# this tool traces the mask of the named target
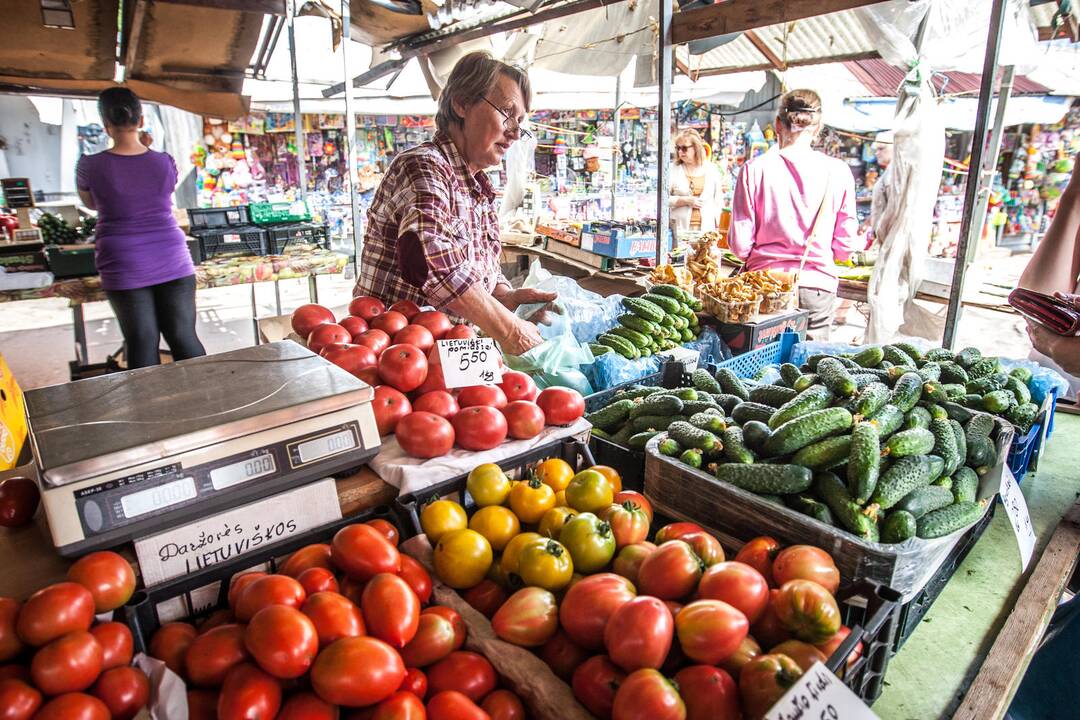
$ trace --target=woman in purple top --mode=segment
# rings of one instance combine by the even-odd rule
[[[97,106],[113,144],[109,150],[80,158],[77,168],[77,186],[84,205],[99,212],[96,228],[96,261],[102,284],[119,323],[125,342],[128,367],[135,368],[159,364],[159,338],[163,335],[176,361],[207,354],[196,333],[195,288],[194,266],[184,236],[172,214],[171,197],[179,176],[172,156],[150,150],[139,139],[143,119],[141,104],[134,92],[118,86],[101,92]]]

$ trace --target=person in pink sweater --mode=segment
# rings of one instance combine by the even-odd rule
[[[735,186],[728,243],[732,252],[745,261],[745,270],[770,270],[799,280],[798,306],[809,312],[808,339],[828,340],[838,284],[835,261],[845,261],[852,252],[864,249],[864,240],[858,236],[854,179],[846,163],[811,148],[822,128],[821,99],[813,90],[800,89],[788,92],[781,99],[776,121],[779,144],[743,166]]]

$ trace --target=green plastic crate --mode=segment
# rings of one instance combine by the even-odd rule
[[[298,201],[294,202],[252,203],[248,206],[248,211],[251,222],[259,225],[290,222],[305,222],[311,220],[311,212],[305,201]]]

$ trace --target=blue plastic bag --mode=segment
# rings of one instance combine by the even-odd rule
[[[630,360],[615,352],[609,352],[596,357],[590,368],[589,377],[596,391],[602,391],[620,384],[640,379],[645,376],[659,371],[661,363],[661,356],[654,355],[649,357],[636,360]]]

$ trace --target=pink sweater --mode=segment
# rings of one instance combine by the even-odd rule
[[[844,162],[812,149],[802,147],[773,148],[745,165],[740,172],[734,192],[732,218],[728,239],[732,253],[746,261],[746,270],[773,269],[797,272],[828,180],[828,195],[822,208],[824,224],[833,218],[831,244],[819,240],[810,248],[799,286],[836,292],[838,284],[835,260],[845,261],[850,253],[864,248],[862,240],[857,236],[854,177]],[[822,228],[819,239],[826,234]]]

